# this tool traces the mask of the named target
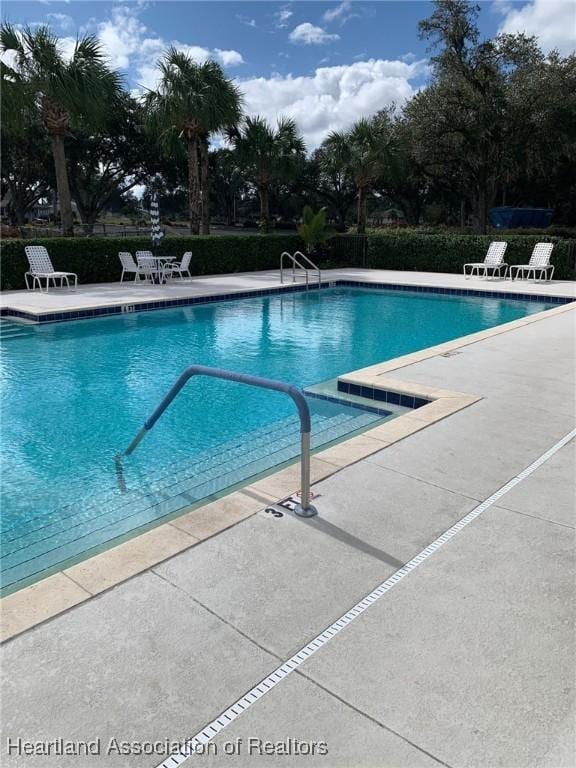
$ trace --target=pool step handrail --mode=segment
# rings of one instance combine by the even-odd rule
[[[276,380],[214,367],[199,365],[192,365],[185,369],[147,420],[124,452],[116,457],[116,468],[121,489],[124,485],[122,458],[131,455],[145,436],[149,432],[192,376],[206,376],[279,392],[289,395],[295,403],[298,410],[300,421],[301,453],[301,480],[300,503],[294,510],[296,514],[302,517],[311,517],[317,514],[317,510],[310,502],[310,448],[311,420],[309,406],[301,389],[294,385]]]
[[[280,282],[284,284],[284,258],[286,257],[292,262],[292,282],[296,282],[298,274],[296,270],[298,268],[304,274],[306,282],[306,288],[309,289],[309,270],[314,270],[317,274],[319,288],[321,285],[321,270],[309,257],[300,251],[296,251],[293,255],[286,251],[281,254],[280,261]]]

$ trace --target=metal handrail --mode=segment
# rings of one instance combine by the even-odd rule
[[[160,417],[192,376],[199,375],[216,378],[280,392],[289,395],[295,403],[300,417],[301,449],[301,502],[294,510],[297,515],[304,517],[311,517],[317,514],[317,510],[310,502],[310,444],[311,422],[309,406],[301,390],[296,386],[275,380],[202,365],[193,365],[185,369],[147,420],[124,452],[116,457],[119,475],[122,474],[121,465],[122,457],[131,455],[143,438],[154,426]]]
[[[304,272],[306,280],[306,287],[308,290],[309,284],[309,278],[308,269],[311,268],[317,272],[318,276],[318,285],[321,286],[321,270],[310,258],[298,250],[293,255],[286,251],[281,254],[280,263],[280,282],[284,284],[284,257],[286,256],[292,261],[292,282],[296,282],[296,267],[297,267]],[[296,257],[298,256],[310,266],[304,266]]]

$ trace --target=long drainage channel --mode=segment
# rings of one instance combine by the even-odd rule
[[[180,751],[169,756],[155,768],[174,768],[181,765],[197,752],[202,752],[204,746],[261,698],[270,691],[365,611],[473,521],[513,488],[529,476],[576,436],[575,428],[526,468],[446,531],[391,576],[384,581],[348,611],[282,664],[191,738],[182,744]]]

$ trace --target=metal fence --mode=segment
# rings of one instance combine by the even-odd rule
[[[92,226],[83,224],[74,224],[74,236],[79,237],[103,236],[122,237],[150,236],[150,225],[129,225],[97,223]],[[35,238],[62,237],[62,229],[58,226],[48,226],[28,226],[18,227],[21,237],[26,239]]]
[[[340,266],[361,267],[365,267],[367,262],[367,253],[368,239],[366,235],[348,234],[340,234],[330,239],[327,248],[326,257],[333,263]]]

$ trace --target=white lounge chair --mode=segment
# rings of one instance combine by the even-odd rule
[[[131,253],[127,252],[119,252],[119,257],[122,267],[121,282],[123,282],[125,274],[134,274],[134,281],[140,281],[140,276],[143,276],[146,280],[148,276],[148,270],[138,265],[135,261]]]
[[[189,251],[185,252],[180,262],[170,262],[164,265],[164,274],[171,279],[176,272],[182,280],[185,274],[190,279],[192,278],[189,267],[193,252]]]
[[[528,264],[518,265],[512,265],[510,268],[510,273],[512,280],[526,277],[528,279],[532,274],[535,282],[538,279],[551,280],[554,272],[554,265],[549,264],[554,244],[552,243],[537,243],[534,248]]]
[[[65,280],[68,288],[70,288],[69,278],[74,278],[74,287],[77,287],[78,278],[76,273],[59,271],[55,271],[49,256],[47,249],[43,246],[25,246],[25,252],[31,269],[25,273],[25,279],[27,290],[34,290],[36,283],[42,292],[42,279],[46,279],[46,292],[48,292],[50,280],[52,280],[56,288],[56,280],[60,279],[60,286],[62,288]],[[32,278],[32,289],[30,286],[29,278]]]
[[[498,277],[502,277],[502,269],[504,269],[504,278],[506,277],[508,269],[508,265],[503,261],[505,252],[507,247],[507,243],[500,241],[493,241],[489,247],[484,262],[468,263],[463,265],[463,272],[465,278],[471,277],[475,274],[480,277],[488,278],[490,270],[492,277],[498,272]]]

